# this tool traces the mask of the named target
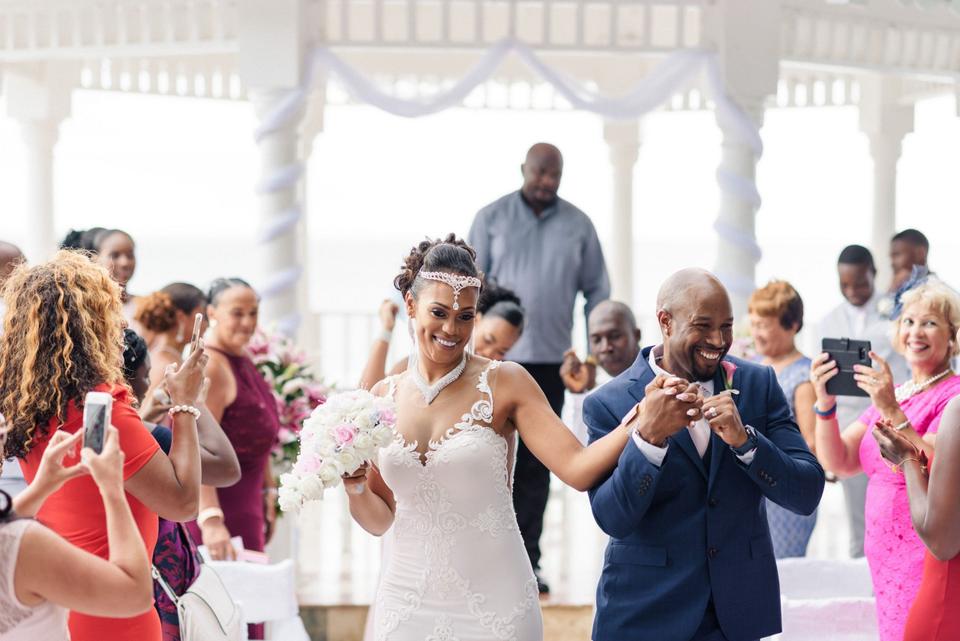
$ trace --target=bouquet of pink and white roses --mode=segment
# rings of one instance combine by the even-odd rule
[[[373,460],[379,449],[394,441],[395,405],[391,398],[376,396],[365,390],[352,390],[330,396],[324,404],[317,407],[303,425],[300,435],[300,450],[292,471],[280,476],[279,503],[283,511],[298,511],[306,501],[322,499],[324,490],[340,484],[342,475],[353,473],[364,464]]]

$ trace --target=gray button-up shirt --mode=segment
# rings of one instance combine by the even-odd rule
[[[506,356],[510,360],[528,363],[561,363],[564,352],[571,346],[574,304],[578,292],[583,292],[586,302],[584,311],[586,315],[600,302],[610,297],[610,285],[599,240],[594,227],[588,216],[572,204],[559,198],[537,217],[518,191],[501,198],[480,210],[476,216],[469,233],[469,242],[477,251],[479,265],[488,277],[518,293],[526,313],[525,329],[521,338]]]

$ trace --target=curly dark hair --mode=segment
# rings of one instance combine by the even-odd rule
[[[476,251],[465,241],[450,233],[444,239],[424,240],[410,250],[399,273],[394,280],[394,285],[403,296],[409,291],[416,298],[422,285],[423,280],[417,281],[417,275],[421,270],[446,272],[467,276],[483,278],[482,273],[476,263]]]
[[[64,420],[70,403],[81,405],[87,392],[103,382],[126,387],[121,364],[123,318],[119,286],[110,277],[106,269],[94,263],[83,252],[60,250],[50,262],[30,266],[22,265],[16,268],[4,285],[3,296],[7,306],[3,333],[0,337],[0,411],[5,417],[10,428],[4,447],[4,457],[24,457],[39,437],[46,436],[50,420],[55,417]]]

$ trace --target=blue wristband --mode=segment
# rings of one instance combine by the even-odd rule
[[[837,407],[836,401],[831,408],[826,411],[820,411],[815,402],[813,409],[816,415],[821,418],[826,419],[832,419],[836,415]]]

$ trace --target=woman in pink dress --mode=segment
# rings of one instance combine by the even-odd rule
[[[904,477],[891,470],[882,457],[876,440],[867,434],[880,419],[888,420],[899,433],[929,457],[933,455],[933,443],[943,411],[950,399],[960,394],[960,377],[951,372],[950,361],[959,352],[954,337],[958,328],[953,324],[960,314],[960,299],[948,288],[938,283],[927,283],[903,295],[903,311],[896,321],[894,345],[904,356],[911,368],[912,378],[895,389],[889,367],[878,355],[870,353],[878,368],[855,366],[858,386],[869,394],[873,404],[859,419],[841,432],[836,416],[836,399],[826,392],[826,382],[839,371],[826,353],[814,359],[811,369],[811,380],[817,393],[816,450],[823,466],[843,478],[863,471],[869,478],[866,501],[864,550],[870,566],[874,588],[881,641],[902,641],[907,615],[918,591],[923,570],[924,546],[913,528]]]

